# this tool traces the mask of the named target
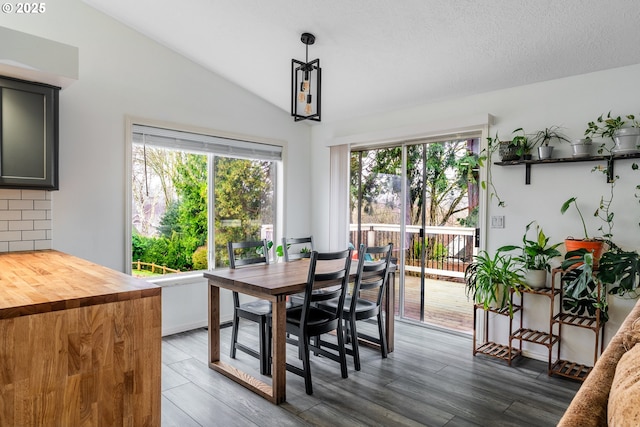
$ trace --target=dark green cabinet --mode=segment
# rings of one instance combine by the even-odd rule
[[[59,88],[52,86],[2,77],[0,81],[0,187],[11,188],[57,190],[58,186],[58,122]]]

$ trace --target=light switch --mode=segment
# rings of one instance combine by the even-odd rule
[[[504,221],[505,217],[503,216],[491,216],[491,228],[504,228]]]

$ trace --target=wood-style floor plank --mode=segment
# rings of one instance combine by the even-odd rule
[[[547,376],[545,362],[522,358],[515,360],[510,368],[505,362],[473,354],[470,336],[396,321],[395,351],[383,360],[376,349],[360,346],[362,369],[359,373],[353,369],[353,361],[348,356],[349,378],[341,378],[338,364],[326,358],[311,356],[314,395],[305,395],[303,378],[287,372],[287,403],[276,406],[209,368],[207,364],[207,330],[199,329],[163,338],[162,426],[299,426],[303,425],[330,426],[440,426],[453,427],[488,426],[531,426],[540,427],[556,425],[580,385],[573,381]],[[221,333],[221,359],[269,383],[271,379],[259,375],[258,360],[238,351],[236,360],[229,359],[230,328],[222,328]],[[257,348],[257,334],[249,322],[240,325],[240,340]],[[297,363],[297,349],[287,345],[287,361]],[[364,325],[373,329],[375,325]]]

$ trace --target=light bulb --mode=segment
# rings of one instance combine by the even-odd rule
[[[311,106],[312,99],[312,95],[308,94],[310,95],[307,95],[307,102],[304,110],[307,115],[310,115],[312,112],[312,104]]]
[[[309,82],[308,78],[304,80],[301,85],[301,91],[306,92],[310,91],[309,90]]]
[[[298,101],[300,102],[304,102],[306,97],[306,95],[304,91],[300,91],[298,95]]]

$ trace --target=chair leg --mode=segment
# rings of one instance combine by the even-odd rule
[[[270,323],[266,322],[265,326],[266,330],[266,359],[265,359],[267,363],[266,368],[266,375],[272,375],[272,329]]]
[[[236,355],[236,347],[238,332],[239,317],[237,315],[235,309],[234,312],[232,324],[232,338],[230,352],[230,357],[235,359]]]
[[[349,320],[350,328],[350,333],[352,352],[353,352],[354,366],[356,371],[360,371],[361,367],[359,353],[359,346],[358,342],[356,324],[356,320],[354,316]]]
[[[300,346],[302,354],[302,361],[304,374],[305,386],[306,394],[310,395],[313,393],[312,386],[311,374],[310,370],[309,347],[310,338],[307,336],[300,336],[299,338]]]
[[[344,331],[343,333],[341,321],[340,323],[339,321],[336,332],[338,343],[338,347],[339,355],[341,370],[342,378],[346,378],[348,377],[346,357],[345,342]]]
[[[378,328],[380,339],[380,346],[382,358],[387,358],[388,352],[386,337],[382,315],[382,313],[378,313],[377,318]]]
[[[264,316],[260,318],[259,325],[259,335],[260,367],[260,372],[262,375],[266,375],[268,371],[267,367],[269,356],[268,358],[267,338],[266,321]]]

